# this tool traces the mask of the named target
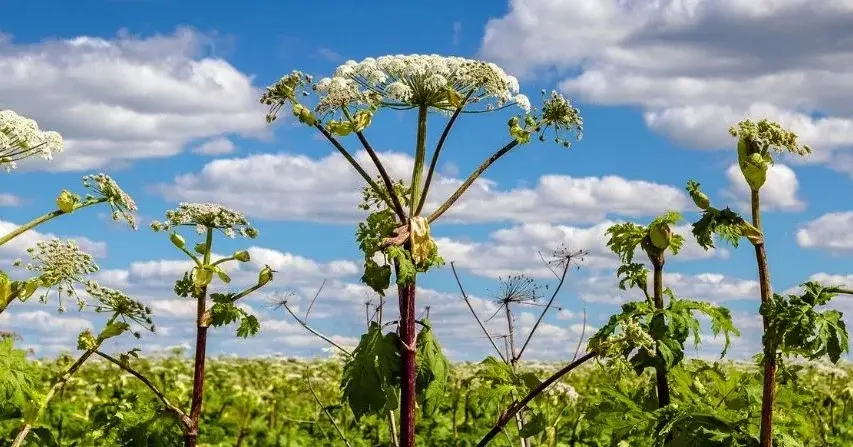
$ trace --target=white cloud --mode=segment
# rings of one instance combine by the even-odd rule
[[[853,211],[846,212],[836,212],[824,214],[818,218],[808,222],[796,231],[796,239],[799,246],[805,248],[811,248],[823,250],[831,252],[846,252],[853,251],[853,216]]]
[[[197,154],[214,156],[217,155],[221,155],[233,153],[236,149],[236,147],[232,141],[225,137],[218,137],[206,141],[191,151]]]
[[[270,219],[301,219],[334,222],[351,222],[361,215],[358,210],[363,182],[338,152],[318,159],[302,155],[282,154],[264,154],[241,158],[215,160],[205,165],[199,173],[180,175],[172,184],[158,186],[160,193],[171,200],[198,201],[215,201],[238,208],[256,217]],[[680,210],[689,206],[689,200],[681,190],[671,186],[613,176],[575,178],[563,175],[544,175],[533,188],[500,189],[495,182],[485,179],[475,182],[444,218],[444,222],[549,221],[594,222],[603,220],[609,213],[636,217],[656,214],[669,209]],[[436,175],[425,210],[434,209],[461,184],[462,180]],[[387,152],[380,155],[391,176],[396,179],[407,178],[414,160],[407,154]],[[356,158],[364,168],[372,172],[372,162],[364,151],[356,153]],[[653,202],[646,197],[656,197]]]
[[[21,204],[21,199],[17,196],[13,194],[5,193],[0,193],[0,206],[17,206]]]
[[[798,196],[799,188],[799,182],[794,171],[790,167],[780,164],[775,164],[768,169],[766,182],[760,191],[762,209],[768,211],[776,210],[785,211],[803,211],[806,207],[806,202]],[[738,165],[734,164],[727,169],[726,174],[729,181],[729,188],[726,192],[728,196],[737,200],[737,205],[743,210],[749,210],[751,191]]]
[[[180,28],[170,35],[132,36],[123,31],[111,40],[85,36],[62,40],[47,40],[31,44],[0,43],[0,70],[4,75],[0,91],[5,106],[37,120],[42,128],[60,131],[66,140],[66,151],[49,163],[33,161],[21,165],[39,169],[78,170],[126,163],[136,159],[166,157],[180,153],[188,142],[233,133],[249,136],[261,136],[265,130],[264,107],[257,101],[261,90],[254,85],[252,76],[242,73],[224,59],[201,55],[212,38],[186,28]]]
[[[30,230],[9,241],[0,248],[0,257],[17,258],[26,258],[26,249],[35,246],[37,242],[47,241],[55,238],[62,239],[71,239],[76,241],[81,249],[96,257],[105,257],[107,249],[107,243],[100,241],[94,241],[85,237],[75,236],[58,236],[53,233],[41,233],[34,230]],[[0,235],[5,235],[18,228],[20,224],[0,220]]]
[[[664,272],[664,286],[671,288],[677,297],[717,303],[736,300],[758,300],[760,296],[758,282],[754,280],[749,280],[729,277],[715,273],[686,274]],[[594,303],[617,304],[639,299],[643,299],[641,292],[634,289],[623,291],[617,288],[618,280],[615,274],[604,276],[593,276],[576,282],[579,297],[584,301]]]
[[[620,106],[641,106],[645,111],[646,124],[653,130],[666,134],[682,145],[695,148],[733,148],[733,140],[725,130],[744,117],[775,119],[799,133],[803,141],[821,150],[813,158],[830,163],[835,151],[853,145],[853,85],[848,74],[853,57],[852,46],[835,44],[853,39],[853,4],[840,0],[817,3],[801,0],[781,0],[768,3],[737,0],[683,2],[675,0],[654,1],[512,0],[507,15],[488,21],[480,52],[510,71],[528,76],[548,71],[564,76],[559,88],[587,103]]]
[[[534,277],[549,277],[553,275],[543,263],[539,253],[548,261],[554,251],[563,247],[571,251],[586,250],[590,253],[580,262],[581,268],[594,270],[612,268],[618,265],[618,257],[607,246],[606,229],[618,222],[612,221],[605,221],[589,227],[578,227],[561,225],[529,223],[499,230],[491,233],[488,242],[473,242],[442,238],[436,238],[440,253],[447,262],[454,261],[458,267],[469,270],[476,274],[491,277],[521,273]],[[683,260],[706,259],[712,257],[728,258],[728,251],[724,249],[705,250],[696,243],[688,225],[674,226],[675,232],[686,237],[685,245],[678,255],[669,259]]]

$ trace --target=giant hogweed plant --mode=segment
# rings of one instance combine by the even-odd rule
[[[364,282],[383,296],[390,284],[393,271],[397,288],[400,313],[397,332],[381,338],[388,345],[382,354],[392,362],[399,362],[399,380],[393,379],[388,386],[400,385],[400,447],[412,447],[415,441],[415,410],[417,397],[419,369],[416,352],[418,347],[416,328],[416,275],[442,263],[430,234],[430,228],[492,164],[518,146],[526,144],[534,134],[544,141],[546,130],[551,129],[557,142],[568,146],[567,132],[580,134],[582,122],[577,109],[557,92],[546,98],[540,111],[532,111],[527,97],[519,93],[518,81],[494,64],[455,57],[411,55],[368,58],[360,62],[349,61],[337,68],[333,76],[314,82],[312,77],[295,70],[267,88],[260,101],[270,107],[267,122],[273,122],[286,105],[300,122],[320,132],[348,162],[369,187],[369,194],[374,203],[369,216],[359,229],[359,242],[365,258]],[[489,156],[461,185],[432,212],[424,214],[424,208],[439,158],[450,131],[463,113],[481,113],[503,108],[515,104],[525,113],[508,121],[510,141]],[[417,110],[417,124],[413,170],[408,184],[390,177],[379,156],[366,137],[366,131],[379,110]],[[427,164],[427,115],[435,111],[450,115]],[[382,181],[375,181],[344,145],[342,137],[353,136],[369,156]],[[368,332],[362,342],[365,349],[375,349],[378,334]],[[370,391],[375,395],[391,395],[387,387]],[[314,105],[303,103],[312,91],[317,95]],[[371,404],[371,412],[380,410]]]
[[[760,190],[767,180],[767,174],[774,161],[772,154],[785,152],[802,156],[812,153],[810,147],[799,143],[797,135],[776,123],[763,119],[757,122],[745,120],[730,128],[730,134],[737,139],[738,166],[750,190],[751,222],[728,207],[721,209],[712,206],[710,198],[703,192],[698,182],[690,180],[685,187],[702,214],[700,219],[693,224],[693,233],[698,243],[706,249],[714,248],[716,237],[737,247],[742,237],[746,239],[754,246],[761,297],[760,312],[763,324],[762,351],[757,360],[763,367],[762,406],[759,437],[761,447],[772,447],[775,439],[785,439],[784,434],[775,433],[773,426],[777,370],[783,357],[793,355],[814,359],[826,356],[836,363],[842,351],[847,351],[847,333],[840,312],[833,310],[817,311],[816,307],[827,303],[836,295],[850,292],[842,288],[822,286],[814,281],[801,284],[805,291],[800,295],[773,294],[771,286],[765,240],[761,220]]]
[[[107,204],[111,209],[112,220],[125,222],[133,229],[137,228],[134,213],[138,210],[134,200],[109,176],[101,173],[82,177],[82,184],[89,191],[82,197],[67,190],[63,190],[56,199],[57,209],[38,217],[0,237],[0,245],[5,244],[27,232],[57,217],[69,214],[81,209],[100,204]],[[36,276],[21,280],[12,280],[5,271],[0,270],[0,313],[6,310],[15,300],[26,301],[32,297],[39,288],[51,289],[56,288],[60,299],[59,308],[61,312],[65,308],[61,300],[64,291],[67,296],[76,296],[70,286],[80,282],[77,269],[40,271],[29,263],[26,269],[39,272]],[[40,301],[46,302],[49,294],[40,294]],[[76,249],[65,243],[66,250],[74,251]],[[32,248],[28,250],[32,256],[37,248]],[[78,304],[82,306],[84,301],[78,300]],[[59,249],[58,245],[53,249]]]
[[[231,282],[231,278],[222,267],[230,262],[250,262],[250,254],[244,250],[236,251],[230,256],[213,259],[214,234],[221,233],[230,238],[240,237],[257,238],[258,232],[241,213],[216,204],[206,203],[181,203],[178,208],[166,212],[164,221],[153,221],[150,227],[156,232],[168,232],[171,243],[193,263],[192,269],[176,282],[174,290],[178,296],[196,301],[196,338],[191,401],[189,414],[169,402],[151,381],[132,368],[129,355],[117,359],[99,352],[101,356],[121,367],[144,382],[160,399],[169,412],[177,418],[184,433],[185,447],[197,446],[204,389],[207,339],[208,328],[227,325],[238,321],[237,335],[244,338],[256,334],[260,327],[259,319],[236,305],[239,300],[260,289],[272,280],[274,271],[267,265],[261,269],[256,283],[239,292],[209,293],[209,288],[215,279],[227,284]],[[190,251],[184,238],[177,230],[188,227],[193,228],[201,239]],[[208,306],[210,300],[213,304]]]
[[[96,281],[86,281],[86,294],[96,299],[96,304],[91,304],[96,312],[109,315],[101,330],[96,334],[87,329],[78,335],[77,349],[82,352],[60,377],[56,378],[45,394],[31,393],[29,398],[18,402],[17,410],[5,415],[18,417],[23,420],[23,424],[12,442],[12,447],[20,447],[31,433],[37,438],[38,445],[57,445],[49,427],[39,424],[50,402],[83,365],[90,358],[98,352],[104,342],[127,332],[131,333],[137,338],[141,337],[141,332],[133,330],[134,326],[153,332],[154,326],[151,317],[151,309],[137,301],[130,298],[121,291],[101,286]],[[66,262],[73,262],[66,259],[57,259],[57,263]],[[55,252],[56,257],[66,253]]]
[[[673,232],[672,226],[682,219],[680,213],[669,212],[657,217],[645,226],[629,222],[613,225],[605,232],[609,237],[606,245],[619,256],[622,263],[617,270],[620,289],[639,292],[640,299],[623,304],[621,313],[612,316],[608,321],[590,340],[590,345],[595,346],[612,336],[616,331],[628,329],[631,333],[630,342],[620,346],[620,350],[611,349],[601,357],[617,358],[628,363],[638,376],[648,369],[654,369],[657,408],[662,409],[672,405],[669,373],[683,361],[685,344],[690,336],[697,347],[702,337],[699,315],[709,318],[711,331],[715,336],[722,334],[725,341],[721,356],[725,356],[732,335],[739,336],[739,331],[734,327],[729,310],[706,302],[676,296],[674,292],[664,284],[664,269],[667,253],[677,255],[684,243],[684,237]],[[645,264],[636,261],[635,254],[638,249],[644,253],[653,268],[651,291],[648,282],[649,271]],[[667,410],[658,413],[662,416],[667,415]]]

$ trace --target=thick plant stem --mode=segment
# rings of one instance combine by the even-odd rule
[[[400,413],[399,447],[415,447],[416,373],[416,361],[415,342],[416,338],[415,325],[415,307],[416,287],[414,279],[411,283],[404,285],[398,285],[400,317],[399,326],[399,335],[403,346],[401,350],[402,362]],[[398,276],[400,268],[395,264]]]
[[[760,433],[760,447],[773,447],[773,409],[775,401],[775,380],[777,365],[775,347],[771,342],[765,339],[764,346],[763,389],[762,399]],[[770,302],[772,292],[769,274],[769,270],[764,239],[760,244],[754,244],[758,272],[762,306],[766,306]],[[762,231],[760,211],[760,196],[758,191],[752,189],[751,197],[752,225],[760,231]],[[765,337],[770,323],[767,316],[762,314]]]
[[[190,416],[191,426],[185,434],[185,447],[195,447],[197,443],[200,416],[202,408],[206,357],[206,341],[209,322],[206,313],[206,304],[207,286],[203,286],[196,297],[197,303],[197,328],[194,365],[193,382]],[[205,241],[206,250],[204,256],[203,265],[209,265],[212,251],[212,243],[213,229],[208,227]]]
[[[414,166],[411,183],[411,192],[409,216],[415,217],[415,213],[419,208],[419,204],[421,197],[421,183],[426,153],[427,112],[428,110],[427,106],[421,105],[418,110],[418,122],[416,146]]]
[[[653,269],[653,295],[655,308],[659,310],[664,309],[663,292],[663,270],[664,262],[663,255],[656,259],[652,259]],[[667,371],[663,365],[659,365],[656,369],[656,379],[659,408],[661,408],[669,405],[671,401],[667,375]],[[658,324],[663,324],[662,315],[657,315],[654,317],[658,322]],[[660,351],[658,350],[657,355],[660,359]]]

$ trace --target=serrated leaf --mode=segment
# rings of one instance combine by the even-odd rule
[[[423,320],[424,327],[417,336],[416,357],[417,361],[416,370],[416,389],[422,402],[424,414],[431,415],[437,410],[444,396],[450,371],[450,365],[432,331],[428,320]]]
[[[367,414],[379,414],[387,409],[391,392],[397,384],[400,365],[396,334],[391,333],[383,335],[380,326],[375,322],[371,322],[367,333],[362,335],[359,344],[353,352],[353,356],[344,366],[341,383],[343,395],[343,400],[347,402],[357,420]]]

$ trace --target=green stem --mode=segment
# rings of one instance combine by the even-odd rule
[[[41,419],[49,403],[52,399],[65,385],[68,381],[97,350],[102,342],[100,340],[97,345],[85,351],[51,387],[40,403],[35,416],[32,420],[27,421],[21,429],[11,445],[11,447],[19,447],[21,446],[31,430],[33,425]],[[107,327],[115,321],[119,314],[114,314],[107,322],[105,327]]]
[[[372,179],[355,159],[337,140],[330,132],[325,129],[319,121],[313,126],[316,128],[323,134],[359,174],[377,194],[387,202],[389,206],[393,206],[389,198],[386,198],[381,189]]]
[[[64,214],[70,214],[60,210],[56,210],[43,215],[19,227],[0,238],[0,247],[16,237],[54,218]],[[77,207],[74,211],[86,207],[107,201],[106,197],[86,202]]]
[[[514,140],[507,144],[497,151],[484,161],[446,201],[428,217],[428,222],[431,223],[434,221],[449,209],[462,195],[479,176],[484,172],[495,162],[518,145],[518,141]]]
[[[773,447],[773,414],[776,390],[775,385],[775,379],[777,366],[775,342],[766,338],[770,323],[769,317],[762,312],[762,317],[764,332],[763,342],[764,346],[763,385],[760,432],[760,447]],[[771,288],[765,243],[762,239],[760,244],[754,244],[759,280],[762,307],[767,306],[771,299],[772,290]],[[759,231],[763,232],[760,213],[760,196],[758,191],[751,190],[751,201],[752,225]]]
[[[427,106],[421,105],[418,110],[418,122],[415,159],[413,173],[412,173],[410,206],[409,215],[416,216],[415,212],[419,207],[421,188],[421,181],[426,153],[427,112]]]
[[[464,98],[460,106],[456,108],[456,109],[446,125],[440,137],[432,156],[426,179],[424,183],[424,188],[419,201],[415,214],[416,215],[420,214],[426,201],[434,172],[436,168],[440,153],[452,127],[469,99],[475,91],[473,88]]]

